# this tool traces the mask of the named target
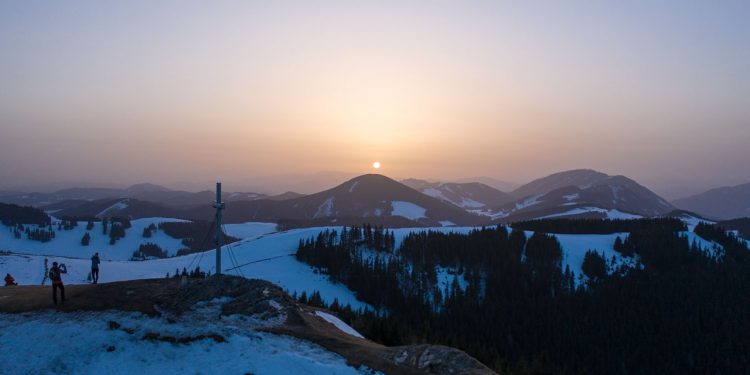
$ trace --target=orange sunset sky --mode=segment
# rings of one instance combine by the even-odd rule
[[[520,183],[563,169],[592,168],[614,174],[626,174],[663,193],[681,184],[692,190],[750,181],[750,30],[750,5],[743,1],[610,2],[302,1],[177,2],[159,1],[98,2],[8,1],[0,3],[0,188],[66,181],[105,184],[200,182],[218,180],[231,181],[237,189],[256,187],[289,176],[331,171],[353,174],[370,173],[375,160],[382,162],[380,172],[390,176],[441,179],[487,176]]]

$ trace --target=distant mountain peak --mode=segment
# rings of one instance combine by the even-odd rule
[[[133,194],[147,192],[156,192],[171,191],[171,189],[165,187],[160,185],[149,183],[140,183],[132,185],[125,189],[126,192]]]
[[[545,194],[557,189],[570,186],[575,186],[580,188],[590,186],[602,180],[613,177],[604,173],[591,169],[574,169],[555,173],[545,177],[534,180],[520,187],[511,193],[518,198],[522,198],[535,195]]]
[[[715,188],[699,194],[676,200],[672,202],[677,207],[701,214],[708,217],[724,220],[745,217],[750,217],[750,183],[740,185]]]

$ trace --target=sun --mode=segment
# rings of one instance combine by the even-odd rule
[[[381,163],[377,161],[374,161],[372,165],[374,169],[379,169],[381,167]]]

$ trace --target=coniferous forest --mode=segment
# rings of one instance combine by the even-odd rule
[[[628,232],[615,246],[618,252],[634,259],[634,266],[616,268],[594,250],[586,253],[582,269],[587,277],[579,278],[561,266],[562,249],[554,235],[538,232],[527,237],[521,230],[511,230],[503,226],[475,230],[467,234],[449,234],[429,231],[408,235],[397,249],[392,231],[366,226],[326,232],[300,243],[296,257],[347,286],[376,311],[354,311],[335,302],[331,307],[367,337],[385,344],[435,343],[459,347],[500,373],[632,374],[637,373],[744,373],[750,364],[750,251],[734,236],[711,225],[699,224],[694,231],[703,238],[720,244],[724,250],[717,255],[707,254],[684,236],[685,225],[677,219],[652,219],[625,224],[598,220],[577,220],[525,223],[523,229],[558,229],[567,233],[599,233]],[[437,282],[447,274],[450,282],[446,287]],[[320,305],[314,294],[307,302]]]

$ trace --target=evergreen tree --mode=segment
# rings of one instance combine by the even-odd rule
[[[84,246],[89,246],[90,241],[90,237],[89,232],[86,232],[83,236],[81,240],[81,245]]]

